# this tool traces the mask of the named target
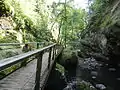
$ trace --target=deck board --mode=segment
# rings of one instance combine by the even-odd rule
[[[33,90],[34,88],[35,83],[36,69],[37,61],[36,59],[32,61],[26,65],[26,66],[19,69],[14,72],[6,77],[4,79],[0,80],[0,90]],[[44,77],[44,71],[46,70],[48,62],[48,59],[49,53],[44,53],[43,56],[42,64],[41,77],[41,79],[43,75]]]

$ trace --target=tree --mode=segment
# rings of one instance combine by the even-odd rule
[[[37,14],[38,19],[37,17],[37,23],[34,28],[34,31],[32,31],[33,35],[36,37],[36,41],[41,42],[39,41],[43,41],[47,42],[52,41],[53,37],[52,38],[52,34],[50,30],[48,30],[48,13],[47,13],[44,0],[36,0],[35,11]]]
[[[85,11],[86,10],[78,9],[74,8],[69,1],[69,4],[68,1],[63,2],[65,3],[61,2],[57,3],[54,2],[52,6],[53,8],[53,16],[52,21],[53,19],[55,23],[59,23],[59,36],[58,40],[66,46],[66,44],[76,40],[78,38],[77,35],[79,32],[83,30],[86,26],[86,20],[85,18],[87,14]]]

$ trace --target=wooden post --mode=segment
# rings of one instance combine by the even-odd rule
[[[37,49],[39,49],[39,42],[37,42]]]
[[[55,44],[55,57],[57,54],[57,50],[56,52],[57,48]]]
[[[39,90],[40,86],[40,78],[41,74],[42,62],[43,51],[37,54],[37,64],[36,73],[35,86],[34,90]]]
[[[48,64],[48,69],[49,69],[51,62],[51,57],[52,47],[50,47],[49,51],[50,49],[49,53]]]
[[[55,46],[53,46],[53,51],[52,60],[54,60],[55,50]]]
[[[56,50],[56,44],[54,47],[54,60],[55,58],[57,53]]]

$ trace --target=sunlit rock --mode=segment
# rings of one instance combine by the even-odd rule
[[[98,75],[98,72],[94,71],[93,72],[92,70],[91,75],[96,76]]]
[[[120,81],[120,78],[117,78],[118,81]]]
[[[112,71],[116,71],[116,69],[114,68],[110,68],[107,70]]]
[[[105,85],[101,84],[96,84],[96,88],[100,89],[101,90],[105,90],[106,89]]]
[[[94,76],[92,76],[92,79],[96,79],[96,77]]]

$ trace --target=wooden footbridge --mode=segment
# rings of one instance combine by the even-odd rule
[[[11,73],[4,78],[0,80],[0,90],[44,90],[45,85],[49,76],[51,70],[54,64],[56,59],[60,54],[62,51],[62,47],[57,45],[58,44],[51,44],[53,45],[49,45],[40,49],[37,49],[33,51],[29,51],[29,52],[18,55],[8,58],[1,60],[0,61],[0,71],[3,71],[8,68],[15,66],[15,65],[18,66],[25,60],[27,60],[27,65],[22,67],[17,67],[19,68],[15,71]]]

